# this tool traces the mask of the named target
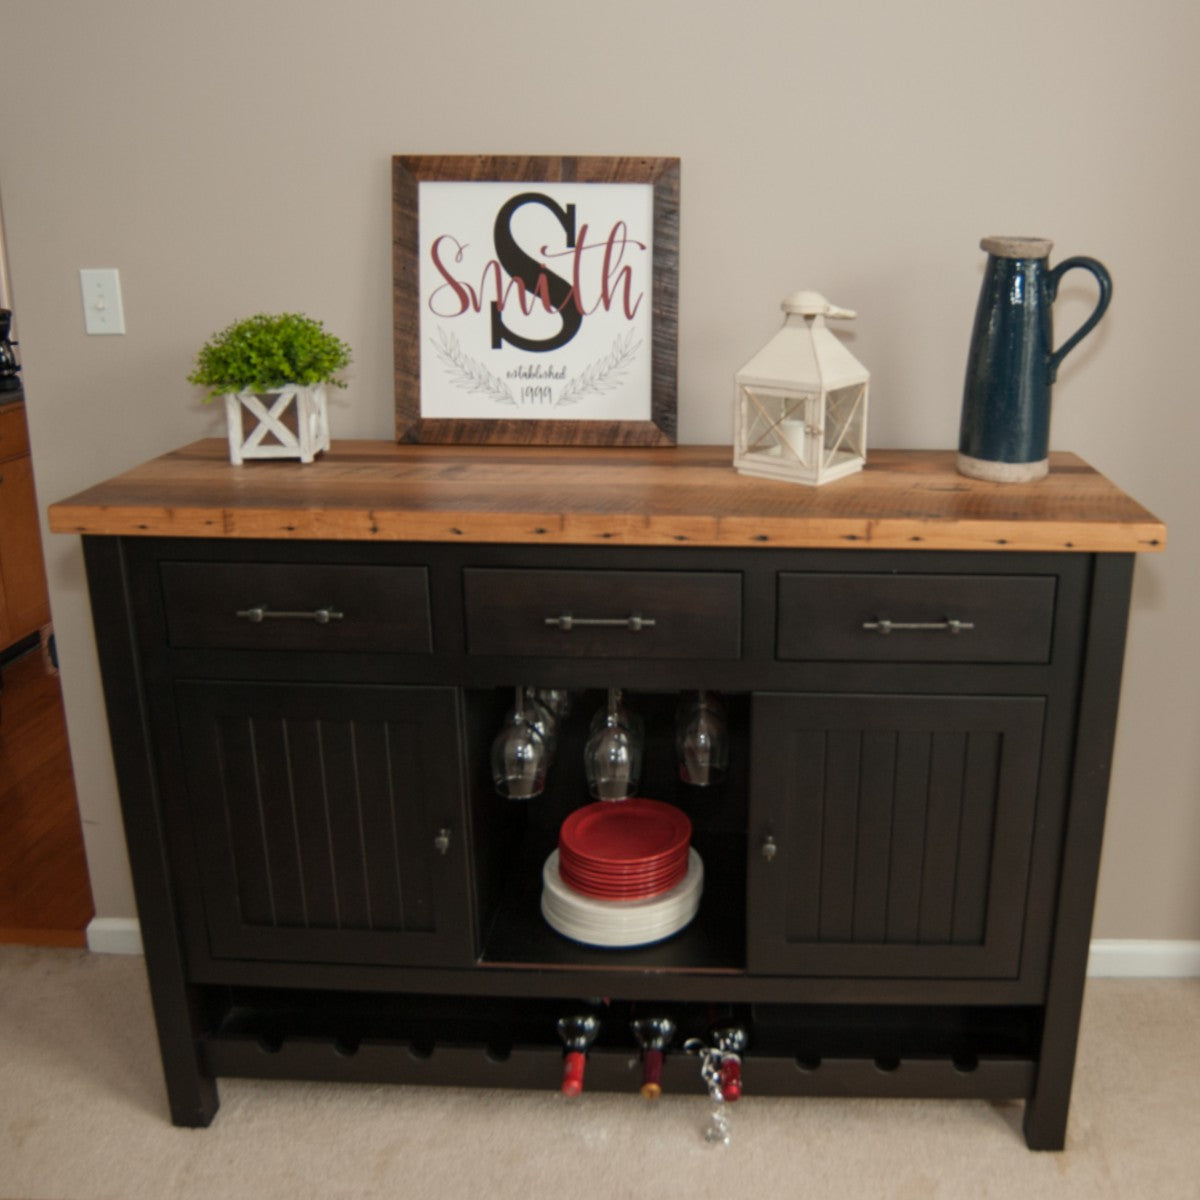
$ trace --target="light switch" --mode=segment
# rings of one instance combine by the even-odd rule
[[[85,329],[88,334],[125,334],[125,327],[118,269],[113,268],[99,269],[80,269],[80,277],[85,319]]]

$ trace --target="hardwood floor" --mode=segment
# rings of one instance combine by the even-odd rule
[[[57,674],[47,672],[42,650],[35,646],[31,652],[3,666],[0,699],[0,942],[50,946],[84,946],[87,925],[94,913]]]

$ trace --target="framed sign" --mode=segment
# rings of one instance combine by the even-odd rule
[[[397,156],[393,160],[393,261],[396,437],[398,441],[567,445],[667,445],[676,442],[679,159],[669,158]]]

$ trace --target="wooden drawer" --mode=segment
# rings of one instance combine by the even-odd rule
[[[160,566],[169,638],[172,647],[425,653],[431,652],[431,625],[427,573],[424,567],[357,565],[328,565],[165,562]]]
[[[666,659],[737,659],[741,653],[741,574],[736,572],[568,570],[468,568],[463,571],[468,653],[479,655],[497,655]]]
[[[22,456],[29,452],[29,443],[24,403],[10,403],[0,406],[0,460]]]
[[[780,573],[778,581],[777,656],[785,660],[920,662],[1043,663],[1050,658],[1056,586],[1054,576],[821,573]]]

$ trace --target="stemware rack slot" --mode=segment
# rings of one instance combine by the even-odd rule
[[[923,1012],[873,1005],[843,1022],[830,1007],[794,1005],[712,1007],[704,1004],[520,998],[490,1003],[488,1017],[480,1017],[477,1002],[459,997],[342,995],[332,1010],[326,996],[269,989],[219,989],[210,996],[204,1054],[210,1068],[222,1075],[383,1083],[427,1083],[557,1090],[562,1072],[563,1051],[554,1027],[558,1017],[579,1008],[597,1013],[601,1032],[588,1054],[584,1090],[637,1093],[641,1077],[639,1049],[629,1027],[633,1017],[660,1013],[673,1017],[679,1029],[664,1058],[662,1082],[667,1095],[701,1095],[704,1091],[697,1058],[682,1048],[688,1038],[705,1038],[714,1023],[739,1023],[750,1035],[743,1067],[745,1095],[858,1095],[1006,1099],[1026,1096],[1032,1081],[1039,1027],[1032,1009],[940,1008],[941,1029]]]

